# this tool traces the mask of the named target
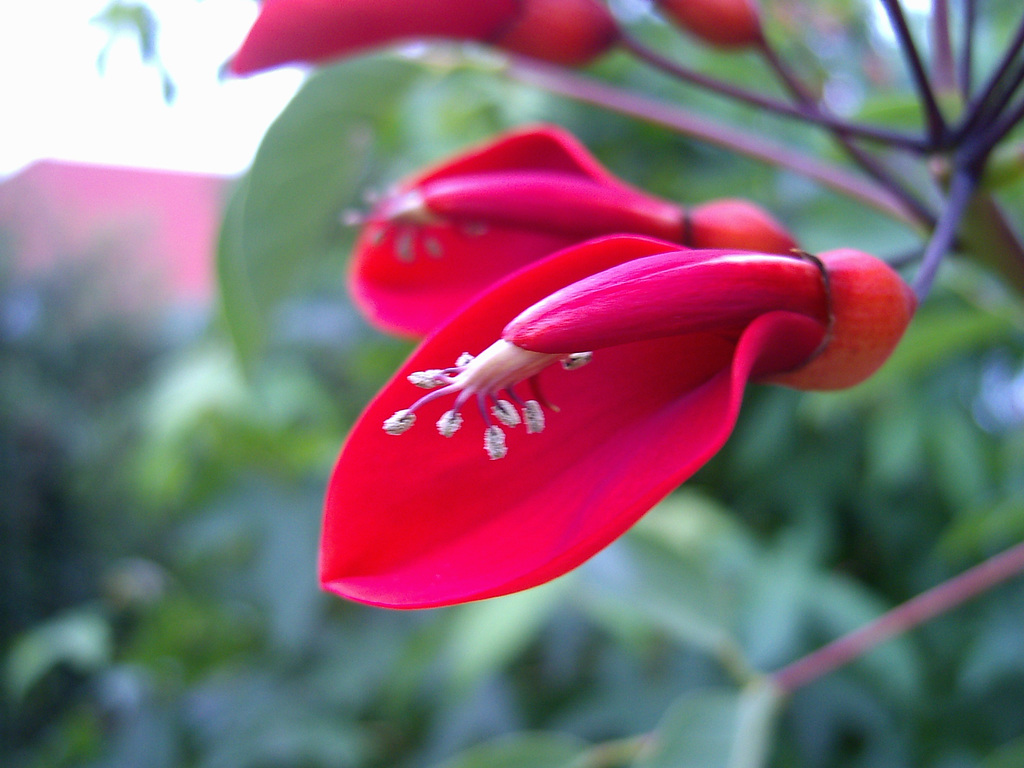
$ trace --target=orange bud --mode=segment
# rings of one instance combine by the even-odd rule
[[[797,247],[797,243],[790,233],[766,211],[749,201],[738,199],[722,199],[702,204],[692,209],[689,214],[686,244],[693,248],[702,249],[734,248],[765,253],[787,254]]]
[[[710,45],[726,48],[736,48],[756,45],[764,39],[756,0],[657,0],[662,11],[681,27]]]
[[[890,266],[872,256],[852,249],[841,249],[820,254],[827,273],[831,322],[829,333],[820,352],[802,367],[791,372],[770,377],[769,381],[807,390],[832,390],[854,386],[875,372],[891,354],[905,331],[916,309],[917,300],[910,288]]]
[[[557,64],[571,66],[583,65],[604,53],[619,39],[619,28],[606,7],[595,0],[523,0],[518,14],[514,21],[490,41],[497,47]]]

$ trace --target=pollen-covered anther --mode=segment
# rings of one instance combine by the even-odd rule
[[[545,416],[541,404],[536,400],[531,399],[526,401],[523,408],[523,415],[525,422],[527,434],[536,434],[542,432],[545,426]]]
[[[570,371],[575,370],[591,362],[593,356],[593,352],[581,352],[579,353],[573,353],[565,357],[561,360],[561,364],[564,370]]]
[[[416,418],[415,414],[409,409],[404,409],[398,411],[383,422],[383,428],[386,433],[392,435],[400,435],[407,431],[414,425]]]
[[[408,381],[418,387],[426,389],[432,389],[450,382],[441,369],[429,369],[423,371],[413,372],[406,377]]]
[[[450,438],[455,434],[463,424],[463,417],[458,411],[452,410],[444,413],[436,423],[438,431],[443,437]]]
[[[490,459],[493,460],[504,458],[508,452],[505,435],[501,428],[494,425],[486,427],[484,438],[484,447]]]
[[[522,423],[522,419],[513,404],[507,400],[497,400],[491,410],[496,419],[506,426],[510,427],[514,427]]]
[[[474,359],[474,355],[467,352],[462,352],[464,353],[460,354],[455,363],[455,367],[464,367],[470,363]]]

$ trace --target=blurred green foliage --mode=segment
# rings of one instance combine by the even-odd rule
[[[804,181],[657,129],[549,97],[497,77],[486,60],[439,53],[425,60],[367,57],[316,73],[275,125],[227,209],[218,258],[224,312],[197,336],[170,335],[160,320],[104,311],[92,276],[66,272],[38,281],[0,271],[0,654],[0,762],[13,768],[306,768],[420,767],[475,768],[717,768],[1013,768],[1024,765],[1024,587],[1020,579],[883,647],[781,702],[755,676],[786,664],[1024,536],[1024,308],[993,277],[965,263],[952,263],[891,363],[865,386],[831,396],[753,387],[734,437],[719,456],[619,542],[575,572],[529,593],[447,609],[400,613],[362,607],[321,595],[314,581],[322,487],[347,427],[409,349],[368,329],[348,305],[340,276],[352,236],[338,216],[401,175],[511,125],[550,119],[572,129],[612,170],[636,184],[687,203],[739,192],[774,209],[810,248],[853,246],[891,256],[914,244],[913,234]],[[898,76],[865,85],[849,55],[863,56],[867,27],[834,28],[826,51],[812,35],[850,3],[777,3],[786,54],[813,72],[851,76],[865,111],[900,113]],[[599,66],[604,76],[828,152],[818,134],[696,94],[613,57]],[[680,54],[725,76],[745,77],[757,62],[682,48]],[[1021,221],[1024,199],[1010,188],[1004,202]],[[667,30],[642,20],[652,38],[676,46]],[[996,4],[988,39],[1013,3]]]

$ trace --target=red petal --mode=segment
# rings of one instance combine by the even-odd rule
[[[760,314],[780,310],[796,312],[826,323],[828,316],[827,296],[819,266],[801,257],[714,251],[685,250],[637,259],[566,286],[520,314],[505,329],[501,337],[527,350],[559,354],[592,350],[633,341],[699,331],[736,335]]]
[[[422,172],[403,184],[402,189],[408,189],[431,180],[470,174],[506,171],[541,171],[562,172],[613,184],[624,184],[603,167],[573,135],[555,125],[536,125],[510,131]]]
[[[641,238],[609,238],[590,244],[585,264],[578,249],[561,252],[518,273],[485,293],[429,338],[368,408],[351,433],[329,484],[321,549],[321,581],[326,589],[362,602],[393,607],[429,607],[499,595],[543,583],[575,567],[619,536],[652,506],[710,458],[724,442],[733,427],[745,382],[762,359],[777,367],[786,356],[796,364],[820,343],[824,330],[819,323],[790,313],[772,313],[754,321],[737,344],[710,332],[628,344],[601,351],[590,365],[569,373],[554,365],[540,374],[546,395],[561,407],[540,435],[525,435],[521,428],[508,431],[508,457],[490,462],[482,452],[483,422],[468,408],[463,429],[448,440],[438,435],[430,423],[451,405],[438,401],[419,410],[420,423],[399,437],[383,434],[381,422],[416,398],[416,390],[403,379],[410,371],[448,365],[463,351],[478,352],[494,340],[511,315],[560,286],[627,260],[675,247]]]
[[[421,186],[420,191],[429,211],[448,219],[505,224],[523,229],[549,231],[586,238],[615,233],[639,234],[680,242],[683,234],[683,213],[680,207],[644,194],[622,184],[601,183],[561,173],[529,171],[508,171],[499,173],[477,174],[436,179]]]
[[[377,327],[396,334],[415,338],[424,336],[475,295],[502,277],[540,258],[573,244],[577,239],[566,235],[493,226],[479,233],[459,226],[408,226],[366,230],[361,235],[349,266],[349,287],[356,305]],[[401,242],[404,237],[412,245],[410,253]]]
[[[519,13],[517,0],[477,0],[469,4],[458,0],[283,0],[266,0],[252,29],[231,63],[231,70],[237,74],[248,74],[290,62],[317,62],[406,39],[432,37],[485,40],[507,25]]]

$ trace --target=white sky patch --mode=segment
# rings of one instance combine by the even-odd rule
[[[159,54],[178,90],[173,104],[164,103],[159,72],[142,64],[134,38],[125,36],[110,51],[104,76],[97,71],[97,58],[108,39],[107,32],[89,21],[107,6],[107,0],[33,0],[0,5],[0,126],[0,179],[41,158],[233,175],[246,170],[265,130],[297,89],[304,75],[295,68],[265,73],[249,79],[218,80],[218,70],[238,47],[257,13],[253,0],[150,0],[160,26],[157,42]]]

